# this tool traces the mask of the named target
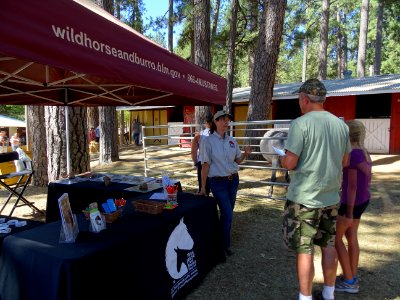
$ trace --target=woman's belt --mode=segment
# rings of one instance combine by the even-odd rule
[[[210,177],[210,179],[215,180],[233,180],[233,179],[238,177],[238,173],[234,173],[228,176],[218,176]]]

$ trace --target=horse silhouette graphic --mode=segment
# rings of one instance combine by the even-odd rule
[[[188,261],[189,253],[193,251],[194,242],[188,231],[185,223],[182,218],[179,223],[176,227],[171,234],[167,243],[165,255],[166,259],[166,265],[168,272],[173,279],[179,279],[187,273],[189,269]]]
[[[190,268],[188,266],[187,260],[188,254],[193,250],[191,249],[188,250],[184,249],[179,249],[179,247],[178,247],[174,249],[177,255],[177,261],[176,268],[179,273],[180,270],[183,263],[186,267],[186,268]]]

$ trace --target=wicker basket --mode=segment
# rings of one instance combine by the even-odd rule
[[[105,217],[106,223],[112,223],[120,217],[122,210],[123,209],[118,209],[118,210],[112,213],[103,213],[101,214]]]
[[[157,214],[161,213],[164,208],[165,204],[164,202],[147,200],[135,200],[137,201],[133,201],[133,204],[136,212],[142,212],[150,214]]]

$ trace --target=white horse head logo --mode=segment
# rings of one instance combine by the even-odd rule
[[[188,272],[187,257],[188,253],[192,251],[194,242],[188,231],[186,225],[181,218],[180,222],[176,228],[172,232],[167,243],[166,250],[166,266],[169,273],[172,278],[176,279],[180,278]]]

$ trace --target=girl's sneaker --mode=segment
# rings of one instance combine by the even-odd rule
[[[338,276],[337,275],[335,286],[335,291],[341,292],[345,292],[354,294],[359,292],[359,285],[358,280],[357,278],[353,284],[351,284],[347,283],[342,275]]]

